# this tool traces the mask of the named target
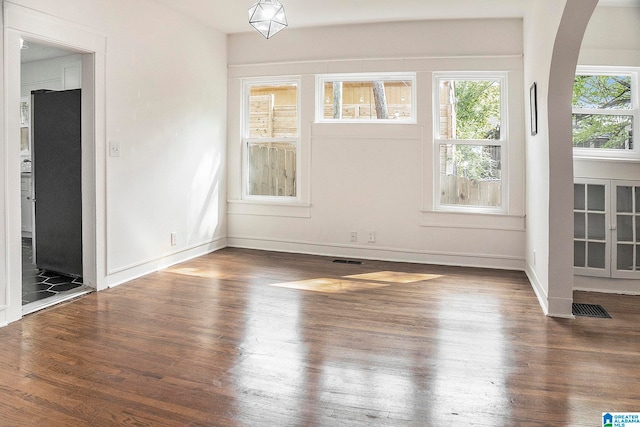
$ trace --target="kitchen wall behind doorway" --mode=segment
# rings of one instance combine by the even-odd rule
[[[28,48],[22,51],[21,60],[21,96],[26,97],[30,95],[31,91],[40,89],[59,90],[75,89],[82,88],[82,55],[67,51],[33,43],[27,42]]]

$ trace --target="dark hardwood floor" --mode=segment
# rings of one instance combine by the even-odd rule
[[[0,330],[0,425],[181,426],[201,425],[234,426],[598,426],[604,411],[640,411],[640,297],[576,293],[575,301],[602,304],[612,319],[577,318],[573,320],[545,318],[524,273],[515,272],[368,261],[361,265],[333,263],[331,258],[236,249],[226,249],[149,276],[36,313]]]

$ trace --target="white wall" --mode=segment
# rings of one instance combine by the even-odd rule
[[[108,157],[107,196],[107,271],[113,283],[129,279],[132,274],[143,274],[164,263],[162,259],[187,250],[193,255],[225,246],[226,226],[226,37],[153,2],[121,1],[118,7],[110,0],[99,2],[108,16],[107,101],[107,138],[120,144],[121,157]],[[177,247],[170,246],[170,232],[177,232]]]
[[[515,19],[434,21],[343,26],[284,31],[268,41],[253,33],[230,35],[228,44],[229,68],[228,150],[229,154],[229,244],[235,246],[356,257],[517,269],[524,269],[524,146],[522,62],[522,21]],[[432,76],[434,71],[462,71],[495,70],[508,72],[509,104],[509,170],[507,179],[509,190],[508,214],[504,215],[452,214],[433,211],[433,163]],[[302,149],[302,191],[300,205],[283,207],[250,203],[242,200],[240,110],[242,78],[279,75],[301,76],[302,81]],[[392,72],[408,71],[417,73],[417,124],[394,125],[372,124],[314,124],[315,75],[319,73],[372,72]],[[376,243],[367,243],[368,231],[376,231]],[[350,242],[350,231],[358,231],[358,242]]]
[[[525,76],[527,86],[536,81],[538,85],[538,134],[527,138],[527,273],[545,313],[554,316],[571,317],[572,289],[572,223],[572,180],[573,176],[571,148],[570,109],[573,76],[584,29],[597,1],[570,0],[566,1],[546,0],[531,3],[525,22]]]
[[[530,86],[535,82],[537,86],[537,135],[530,136],[531,128],[527,125],[526,140],[526,157],[527,161],[526,180],[527,241],[526,246],[527,273],[545,312],[548,312],[549,259],[549,158],[548,103],[549,70],[555,38],[565,2],[550,1],[530,3],[530,9],[524,21],[524,68],[526,96],[528,99]],[[528,107],[525,115],[530,116],[531,111]]]
[[[580,52],[579,65],[595,65],[640,66],[640,7],[609,7],[599,6],[595,10],[587,27]]]
[[[587,27],[581,49],[578,64],[588,66],[611,66],[640,67],[640,7],[597,7]],[[574,175],[577,177],[628,180],[640,180],[640,161],[617,161],[574,159]],[[574,280],[574,288],[580,290],[592,290],[606,292],[640,294],[640,280],[596,278],[575,275]]]
[[[105,66],[98,74],[106,76],[106,103],[95,108],[105,112],[106,123],[98,123],[97,128],[106,128],[106,140],[120,143],[121,157],[107,157],[104,151],[97,156],[106,160],[104,176],[99,172],[96,180],[103,188],[106,200],[98,200],[98,206],[105,206],[106,235],[97,237],[104,257],[97,260],[106,277],[100,278],[103,283],[114,285],[164,266],[226,245],[226,63],[226,36],[149,0],[56,0],[14,0],[12,4],[27,7],[30,12],[52,16],[50,20],[105,36],[106,43]],[[170,232],[177,232],[177,246],[170,246]],[[0,295],[7,295],[7,281],[0,283]],[[14,219],[6,217],[2,220],[10,228]],[[3,72],[14,65],[4,63]]]

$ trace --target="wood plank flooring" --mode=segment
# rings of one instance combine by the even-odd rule
[[[33,314],[0,330],[0,425],[31,426],[432,426],[444,425],[509,426],[600,426],[602,411],[640,411],[640,297],[576,293],[575,301],[602,304],[613,319],[577,318],[571,321],[544,317],[524,273],[515,272],[369,261],[360,265],[332,263],[332,258],[234,249],[226,249],[104,291]],[[342,281],[357,282],[344,288],[336,285]],[[288,286],[299,281],[303,287]]]

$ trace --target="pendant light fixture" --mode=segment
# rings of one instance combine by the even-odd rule
[[[267,39],[268,39],[288,26],[283,5],[277,0],[259,0],[248,10],[249,18],[249,23],[260,33]]]

